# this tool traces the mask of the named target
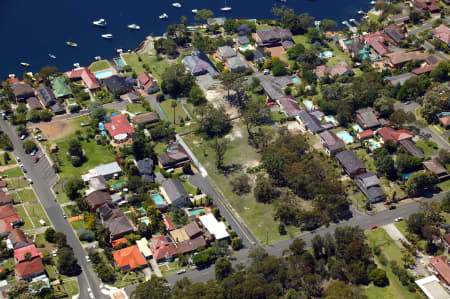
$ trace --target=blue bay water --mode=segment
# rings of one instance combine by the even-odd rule
[[[188,17],[191,24],[195,21],[191,10],[205,8],[214,11],[216,17],[251,18],[273,18],[271,7],[282,4],[273,0],[228,0],[227,5],[233,8],[231,12],[221,12],[220,8],[225,5],[224,1],[198,0],[172,0],[182,3],[183,8],[173,8],[170,1],[138,0],[117,1],[93,0],[61,1],[57,0],[33,1],[29,0],[0,0],[0,78],[5,79],[7,75],[13,73],[21,77],[24,71],[38,72],[43,65],[55,65],[62,71],[69,70],[75,62],[86,66],[93,61],[95,56],[110,58],[117,56],[116,49],[135,49],[151,33],[158,35],[164,32],[169,24],[179,22],[181,15]],[[318,19],[328,18],[336,20],[339,24],[344,20],[358,17],[357,11],[361,9],[367,11],[370,7],[370,0],[288,0],[286,6],[293,8],[298,13],[306,12]],[[92,25],[92,21],[103,17],[109,23],[105,29]],[[133,23],[140,25],[142,30],[131,31],[126,26]],[[103,33],[111,33],[115,37],[111,40],[100,38]],[[78,42],[78,48],[72,48],[66,45],[66,41]],[[169,15],[169,19],[161,20],[157,17],[165,12]],[[20,66],[20,62],[29,62],[32,66],[26,69]],[[56,59],[49,58],[48,53],[56,55]]]

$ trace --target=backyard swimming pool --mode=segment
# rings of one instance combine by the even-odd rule
[[[363,131],[361,127],[357,124],[355,125],[353,125],[352,128],[358,133]]]
[[[112,71],[110,70],[106,70],[102,71],[94,73],[95,77],[98,79],[104,79],[109,77],[113,75]]]
[[[327,59],[332,57],[333,56],[333,52],[329,51],[325,51],[323,52],[318,54],[318,57],[321,58],[325,58]]]
[[[120,57],[117,57],[112,60],[116,63],[115,64],[121,67],[123,67],[127,65],[125,61]]]
[[[336,121],[334,117],[330,115],[326,115],[324,118],[326,122],[330,122],[334,124],[336,123]]]
[[[146,223],[144,224],[149,225],[150,222],[148,217],[143,217],[145,218],[141,218],[140,221],[142,223]]]
[[[156,206],[164,206],[165,204],[164,200],[160,194],[153,194],[152,197],[153,201],[155,202]]]
[[[308,100],[304,100],[303,102],[306,107],[308,110],[312,110],[314,109],[314,105],[312,101]]]
[[[295,84],[301,84],[301,82],[298,77],[294,76],[292,77],[291,78],[292,82]]]
[[[346,131],[341,131],[336,134],[339,138],[340,138],[347,144],[353,143],[353,139],[354,140],[352,136]]]
[[[201,212],[202,214],[202,212],[206,214],[206,212],[205,208],[197,208],[199,209],[195,209],[189,210],[189,214],[192,216],[198,216]]]
[[[369,139],[368,142],[370,149],[373,150],[380,148],[380,144],[374,140],[373,139]]]
[[[250,49],[251,48],[250,45],[244,45],[239,48],[245,51]]]

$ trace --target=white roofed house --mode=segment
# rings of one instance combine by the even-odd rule
[[[147,259],[152,257],[152,252],[149,247],[149,243],[147,239],[145,237],[141,239],[136,241],[136,244],[139,250],[143,256]]]
[[[214,236],[216,240],[221,240],[229,238],[230,236],[227,230],[226,226],[224,222],[218,222],[216,218],[215,218],[213,214],[205,214],[207,215],[200,216],[199,219],[202,225],[210,234]]]

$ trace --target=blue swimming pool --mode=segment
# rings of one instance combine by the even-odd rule
[[[98,125],[100,130],[104,131],[102,130],[104,130],[104,125],[101,121]]]
[[[243,45],[239,48],[245,51],[250,49],[251,48],[250,45]]]
[[[127,65],[125,61],[120,57],[117,57],[112,60],[116,63],[115,64],[121,67],[123,67]]]
[[[95,77],[98,79],[104,79],[112,76],[113,74],[111,70],[105,70],[103,71],[102,71],[94,73]]]
[[[314,105],[312,101],[308,100],[304,100],[303,102],[307,109],[310,110],[314,109]]]
[[[379,143],[375,142],[373,139],[369,139],[368,142],[370,149],[373,150],[380,148],[380,147]]]
[[[325,51],[323,52],[318,54],[318,57],[321,58],[331,58],[333,56],[333,52],[329,51]]]
[[[292,77],[291,78],[292,82],[295,84],[301,84],[301,82],[298,77],[294,76]]]
[[[326,115],[324,118],[326,122],[336,123],[334,122],[336,122],[334,117],[330,115]]]
[[[442,113],[438,113],[437,116],[439,118],[443,117],[450,116],[450,112],[440,112]]]
[[[164,206],[165,204],[164,200],[160,194],[154,194],[153,193],[152,198],[154,202],[157,206]]]
[[[206,215],[206,211],[205,208],[197,208],[199,209],[195,209],[189,210],[189,214],[192,216],[196,216],[200,214],[201,213],[205,213]]]
[[[150,221],[148,217],[143,217],[145,218],[141,218],[140,221],[141,223],[145,223],[147,225],[151,224],[150,223]]]
[[[347,144],[353,143],[353,137],[346,131],[341,131],[336,134],[339,137]]]
[[[358,133],[363,131],[361,127],[357,124],[355,125],[353,125],[352,128]]]

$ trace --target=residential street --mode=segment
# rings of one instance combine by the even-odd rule
[[[71,226],[63,216],[63,212],[53,193],[51,191],[51,186],[54,182],[56,176],[48,161],[45,156],[36,164],[33,163],[33,157],[25,153],[22,147],[22,142],[17,136],[14,128],[10,125],[8,121],[0,120],[0,128],[9,136],[14,147],[14,155],[20,158],[22,163],[27,171],[26,177],[31,178],[33,182],[32,186],[48,216],[55,229],[66,234],[68,243],[72,248],[82,270],[81,274],[77,277],[80,291],[79,298],[109,298],[101,293],[100,288],[101,282],[95,274],[91,266],[86,261],[86,254],[81,245]],[[38,155],[42,154],[39,150]]]

